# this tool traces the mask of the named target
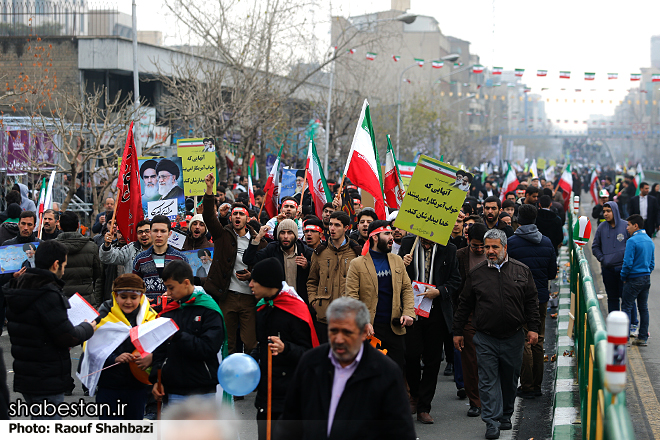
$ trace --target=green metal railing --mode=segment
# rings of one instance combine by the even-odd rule
[[[574,318],[574,342],[580,398],[582,429],[582,439],[587,440],[635,440],[631,419],[626,406],[625,390],[614,397],[605,386],[605,378],[607,343],[607,333],[606,322],[600,310],[598,299],[589,264],[582,247],[574,243],[572,236],[573,225],[578,218],[569,211],[568,215],[569,225],[570,288],[571,292],[571,314]]]

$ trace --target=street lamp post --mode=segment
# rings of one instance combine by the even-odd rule
[[[325,133],[325,144],[324,165],[323,167],[327,176],[329,173],[328,165],[329,155],[330,129],[330,121],[332,96],[334,77],[335,61],[338,55],[334,52],[330,72],[329,87],[327,105]],[[363,24],[369,25],[378,23],[398,21],[408,24],[414,23],[418,15],[412,14],[403,14],[393,18],[380,19],[363,23],[353,23],[341,32],[338,36],[335,43],[332,47],[335,48],[338,44],[339,39],[350,29],[354,27],[358,24],[362,25]]]

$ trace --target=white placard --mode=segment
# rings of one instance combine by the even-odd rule
[[[436,287],[429,284],[423,283],[416,281],[412,281],[412,285],[414,297],[414,310],[417,316],[428,318],[429,317],[432,304],[432,300],[420,294],[425,292],[429,289],[433,289]]]
[[[75,327],[86,320],[90,322],[98,317],[99,315],[98,311],[91,306],[79,293],[76,293],[69,298],[70,307],[67,311],[68,318]]]
[[[172,319],[161,317],[132,328],[130,334],[132,342],[141,353],[151,353],[171,336],[180,329]]]
[[[186,239],[185,235],[176,231],[173,231],[168,239],[168,244],[178,250],[182,250],[182,248]]]
[[[177,199],[170,199],[155,201],[148,201],[148,208],[147,212],[149,220],[153,219],[154,216],[159,215],[163,215],[167,216],[171,220],[175,220],[178,212]]]

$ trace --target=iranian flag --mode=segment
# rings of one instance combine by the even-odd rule
[[[560,78],[563,79],[570,79],[570,71],[560,71]]]
[[[386,202],[388,207],[394,209],[399,209],[405,194],[405,190],[390,139],[390,135],[387,135],[388,147],[387,147],[384,183],[384,191]]]
[[[518,77],[522,77],[524,73],[525,69],[515,69],[515,76]]]
[[[347,49],[346,53],[347,52],[349,54],[353,54],[355,53],[355,49]]]
[[[375,141],[375,136],[371,120],[368,101],[365,98],[354,136],[343,175],[349,179],[355,185],[373,196],[375,203],[375,212],[381,220],[386,218],[381,171],[379,156]]]
[[[464,64],[461,62],[455,62],[454,64],[454,68],[457,68],[462,66]]]
[[[369,52],[367,52],[366,55],[366,59],[369,60],[375,60],[377,53]]]
[[[595,169],[592,172],[590,180],[590,193],[594,202],[594,206],[598,204],[598,174]]]
[[[640,185],[643,180],[644,180],[645,176],[642,167],[641,163],[638,163],[636,169],[636,173],[634,178],[634,182],[636,186],[636,195],[639,195],[640,191]]]
[[[37,207],[37,212],[36,227],[38,231],[40,228],[41,220],[43,216],[44,208],[45,197],[46,189],[46,180],[47,179],[43,178],[41,187],[40,191],[40,195]]]
[[[278,212],[279,186],[280,168],[281,156],[284,148],[284,144],[281,145],[277,158],[271,170],[264,187],[265,196],[264,199],[264,208],[271,218],[276,216]]]
[[[547,75],[547,70],[537,70],[537,76],[540,77],[546,77]]]
[[[610,80],[614,80],[618,79],[618,73],[608,73],[608,79]]]
[[[323,206],[327,203],[332,202],[332,194],[326,180],[322,167],[313,139],[310,139],[307,158],[306,175],[306,180],[309,187],[315,209],[315,215],[320,218],[322,218]]]
[[[248,186],[247,191],[248,189],[249,203],[253,206],[257,205],[256,204],[253,185],[252,180],[252,170],[250,166],[248,166]]]
[[[568,164],[562,174],[558,184],[559,187],[562,188],[564,195],[564,206],[565,212],[568,212],[570,205],[573,182],[571,173],[570,164]]]
[[[591,81],[595,79],[595,73],[591,72],[585,72],[585,80]]]
[[[414,60],[417,64],[419,67],[423,67],[424,65],[424,59],[414,58]]]
[[[502,75],[503,69],[502,67],[493,67],[492,71],[492,75]]]
[[[435,60],[433,61],[432,62],[432,68],[437,69],[442,68],[444,64],[444,62],[443,61]]]
[[[397,55],[393,55],[392,57],[394,62],[396,62],[400,61],[400,59],[401,57]]]
[[[652,82],[660,82],[660,74],[652,74]]]
[[[474,74],[479,74],[483,73],[484,69],[484,66],[479,64],[475,64],[477,65],[473,65],[473,69],[472,69]]]
[[[630,80],[633,81],[640,81],[641,79],[641,74],[637,73],[632,73],[630,77]]]
[[[502,186],[502,190],[500,194],[501,201],[504,201],[507,193],[511,191],[515,191],[516,187],[520,184],[512,167],[510,163],[507,163],[508,169],[503,182]]]

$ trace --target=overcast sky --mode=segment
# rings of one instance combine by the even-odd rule
[[[609,105],[609,99],[617,102],[625,95],[626,90],[639,84],[630,82],[630,74],[650,65],[650,37],[660,33],[660,0],[642,0],[624,2],[617,0],[556,0],[549,2],[514,0],[411,0],[411,12],[436,17],[442,32],[471,42],[471,52],[480,55],[482,64],[488,67],[497,66],[509,70],[516,68],[526,69],[523,81],[532,88],[532,93],[540,93],[543,86],[551,89],[541,94],[552,101],[545,107],[552,119],[586,119],[591,114],[613,114],[614,105]],[[390,9],[390,0],[325,0],[320,3],[315,21],[319,23],[317,35],[329,43],[329,27],[330,3],[333,15],[351,16]],[[177,44],[180,40],[175,24],[168,16],[161,0],[138,0],[138,27],[142,30],[160,30],[165,33],[165,44]],[[119,9],[130,14],[131,1],[119,0]],[[555,104],[556,98],[565,99],[578,99],[578,104]],[[559,80],[559,70],[570,70],[571,80]],[[536,78],[536,69],[548,69],[548,78]],[[584,81],[584,72],[596,72],[596,81]],[[607,81],[607,72],[618,72],[619,80]],[[604,99],[606,104],[580,104],[582,99],[599,101]],[[579,94],[573,90],[583,89]]]

